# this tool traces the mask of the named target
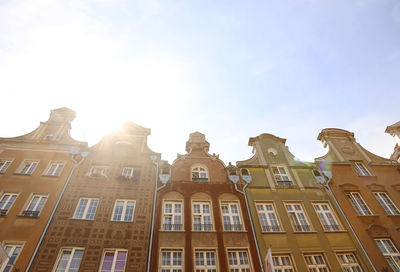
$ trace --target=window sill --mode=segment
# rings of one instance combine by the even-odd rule
[[[400,214],[396,214],[398,215],[386,215],[389,217],[396,218],[400,217]]]
[[[110,220],[110,222],[121,223],[131,223],[134,221],[122,221]]]
[[[46,177],[51,178],[58,178],[61,176],[57,175],[59,176],[53,175],[42,175],[40,176],[44,177],[48,178]]]
[[[371,214],[373,215],[357,215],[357,217],[362,218],[376,218],[380,216],[381,215],[375,214]]]
[[[330,231],[324,230],[325,233],[346,233],[349,231],[345,230],[338,230]]]
[[[94,221],[94,219],[90,219],[78,218],[70,218],[71,220],[86,221]]]
[[[263,231],[260,233],[265,234],[284,234],[288,232],[284,231]]]
[[[168,230],[160,229],[159,232],[174,233],[183,233],[186,231],[184,229],[180,230]]]
[[[15,215],[19,218],[25,218],[34,219],[38,219],[41,217],[39,216],[29,216],[18,214],[20,215]]]
[[[314,234],[318,232],[316,231],[295,231],[292,233],[299,234]]]
[[[224,233],[247,233],[247,230],[223,230]]]
[[[26,176],[30,176],[33,174],[29,174],[19,173],[16,172],[12,174],[15,174],[13,175]]]
[[[191,230],[192,233],[216,233],[216,231],[214,230]]]

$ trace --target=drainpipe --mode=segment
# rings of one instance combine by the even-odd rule
[[[338,202],[330,187],[329,186],[330,181],[331,183],[332,177],[328,178],[328,180],[323,184],[328,190],[330,194],[334,200],[336,205],[339,209],[342,215],[345,219],[347,224],[350,228],[351,231],[354,235],[357,241],[365,256],[366,256],[369,263],[375,272],[377,272],[377,271],[369,257],[361,243],[356,233],[352,227],[345,214]]]
[[[52,220],[60,202],[72,176],[72,175],[77,167],[82,163],[87,156],[89,152],[81,152],[82,159],[79,162],[74,159],[75,154],[71,154],[72,158],[71,158],[74,163],[74,165],[64,185],[56,203],[48,220],[44,230],[42,233],[38,243],[31,257],[25,272],[28,272],[32,264],[46,233]]]
[[[156,159],[158,159],[154,156],[151,156],[151,159],[153,163],[156,167],[155,183],[155,187],[153,197],[153,202],[152,213],[151,224],[150,237],[147,264],[147,270],[145,271],[149,272],[150,271],[150,267],[152,251],[153,237],[154,228],[155,222],[154,224],[155,215],[156,203],[157,199],[157,195],[158,187],[157,189],[158,184],[158,180],[159,164]]]
[[[255,230],[248,202],[247,194],[246,193],[246,187],[250,184],[246,182],[245,186],[243,187],[243,191],[241,191],[237,188],[237,184],[235,183],[234,182],[234,187],[236,191],[244,195],[246,206],[248,214],[250,221],[251,226],[254,240],[256,247],[258,257],[261,269],[262,272],[264,272],[263,265],[259,248],[256,237]]]

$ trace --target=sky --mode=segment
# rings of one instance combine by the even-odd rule
[[[395,139],[384,132],[386,127],[400,120],[400,0],[301,0],[231,1],[97,0],[2,0],[0,4],[0,74],[1,116],[0,137],[12,137],[26,134],[48,119],[50,110],[68,106],[77,113],[70,132],[74,138],[95,145],[106,133],[119,128],[127,119],[152,130],[147,143],[152,150],[162,153],[162,158],[172,162],[178,154],[185,154],[185,144],[191,132],[199,131],[205,134],[210,145],[210,153],[217,153],[225,163],[245,160],[253,156],[247,140],[262,133],[270,133],[285,139],[290,151],[298,158],[311,161],[327,152],[316,138],[323,128],[336,127],[354,132],[358,142],[373,153],[388,158],[393,151]]]

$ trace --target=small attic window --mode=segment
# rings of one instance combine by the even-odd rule
[[[322,177],[321,173],[317,170],[313,170],[313,175],[316,177]]]
[[[269,155],[273,157],[277,156],[277,150],[274,148],[268,148],[267,151]]]
[[[229,170],[229,175],[237,175],[237,172],[234,170]]]
[[[192,181],[208,181],[208,173],[206,168],[202,166],[195,166],[194,168],[193,166],[191,173],[192,177]]]
[[[243,168],[242,170],[241,168],[241,175],[244,176],[249,176],[250,175],[248,169]]]
[[[44,139],[47,141],[49,141],[53,140],[54,137],[53,134],[50,134],[46,135]]]

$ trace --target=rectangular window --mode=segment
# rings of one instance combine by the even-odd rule
[[[359,176],[371,176],[371,175],[365,166],[362,162],[355,162],[354,165],[355,170]]]
[[[10,257],[1,265],[0,266],[0,271],[3,272],[9,272],[13,271],[13,264],[15,264],[16,260],[18,257],[22,249],[22,245],[18,245],[6,244],[4,247],[6,254]]]
[[[283,186],[288,185],[292,185],[292,181],[290,180],[286,170],[284,166],[273,166],[271,167],[273,174],[273,175],[277,184],[277,185],[281,185]]]
[[[46,201],[48,196],[46,195],[33,195],[26,209],[22,213],[23,216],[32,217],[38,217]]]
[[[327,203],[313,203],[314,207],[322,225],[324,229],[324,231],[338,231],[342,230],[341,226],[339,225],[338,221],[329,204]]]
[[[384,192],[375,192],[374,194],[377,199],[388,215],[400,215],[399,209],[398,209],[388,195]]]
[[[125,271],[127,257],[128,251],[124,249],[115,249],[111,250],[106,250],[104,251],[102,263],[100,272],[121,272]]]
[[[251,271],[251,267],[247,250],[228,250],[228,254],[229,272],[249,272]]]
[[[400,254],[398,250],[394,245],[390,239],[378,239],[376,240],[375,240],[380,250],[389,264],[392,269],[396,272],[400,272]]]
[[[292,224],[293,228],[295,232],[308,232],[312,231],[312,228],[308,221],[308,220],[303,210],[302,204],[300,203],[285,203],[285,206]]]
[[[357,192],[351,192],[348,194],[349,200],[350,202],[356,211],[358,215],[363,216],[368,215],[372,215],[371,211],[370,210],[359,193]]]
[[[226,231],[242,231],[243,229],[241,217],[240,213],[239,204],[236,202],[227,202],[223,201],[225,202],[221,202],[221,210],[223,219],[224,229]]]
[[[321,254],[305,254],[304,257],[309,271],[312,272],[328,272],[330,271],[326,263],[324,256]]]
[[[163,272],[183,272],[183,254],[182,250],[174,249],[170,249],[172,250],[161,250],[161,266],[160,271]]]
[[[98,199],[86,198],[81,198],[75,211],[73,218],[76,219],[80,219],[93,220],[95,215],[99,200]]]
[[[39,162],[40,161],[34,160],[24,160],[18,169],[16,173],[21,174],[27,175],[31,175],[37,166]]]
[[[135,201],[133,200],[116,200],[112,217],[112,221],[118,221],[129,222],[133,221],[134,210],[135,206]]]
[[[264,232],[280,232],[281,228],[277,217],[276,214],[274,206],[272,203],[257,203],[256,206],[261,224],[263,233]]]
[[[216,254],[215,250],[195,250],[195,272],[217,272],[217,269]]]
[[[47,170],[45,175],[50,176],[58,176],[60,175],[62,170],[64,166],[64,162],[51,162],[50,165]]]
[[[163,230],[174,231],[179,231],[183,229],[182,226],[182,202],[178,201],[164,201],[164,205],[163,226]]]
[[[360,266],[357,259],[353,253],[337,253],[337,258],[338,258],[342,268],[344,272],[361,272],[363,271]]]
[[[0,216],[2,216],[6,215],[9,209],[10,209],[18,195],[17,193],[4,193],[1,198],[0,201]]]
[[[139,168],[128,167],[124,167],[122,172],[122,176],[127,179],[131,179],[130,180],[136,181],[140,180],[141,169]]]
[[[78,272],[79,270],[80,264],[84,253],[84,249],[82,248],[63,248],[65,249],[61,249],[55,269],[52,271],[57,272]]]
[[[0,159],[0,174],[6,173],[5,172],[10,164],[11,164],[11,160],[6,160]]]
[[[193,228],[191,228],[195,231],[209,231],[213,230],[213,225],[211,211],[211,206],[210,202],[205,202],[196,201],[192,203],[193,224]]]
[[[290,255],[273,255],[272,258],[274,266],[274,272],[294,272],[295,270]]]

